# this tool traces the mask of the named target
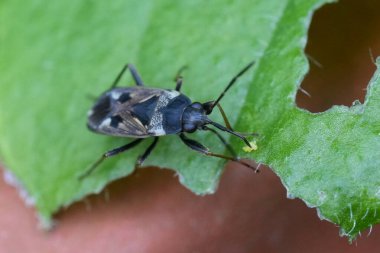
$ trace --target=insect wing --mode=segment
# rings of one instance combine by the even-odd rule
[[[156,108],[160,95],[165,91],[158,89],[154,89],[135,87],[130,87],[126,88],[115,88],[103,94],[97,101],[92,109],[89,113],[88,124],[89,129],[95,132],[108,135],[128,137],[135,137],[144,138],[152,135],[148,133],[147,126]]]

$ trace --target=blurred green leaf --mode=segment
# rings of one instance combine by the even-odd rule
[[[361,230],[379,221],[380,173],[379,73],[375,74],[368,91],[365,105],[357,104],[349,108],[340,106],[315,115],[295,107],[295,94],[308,68],[303,52],[308,27],[313,11],[328,0],[324,0],[186,1],[139,1],[135,0],[106,2],[89,0],[62,2],[30,1],[26,2],[5,0],[0,3],[2,21],[0,33],[1,38],[0,147],[1,156],[8,169],[14,173],[33,199],[42,220],[49,223],[52,213],[92,192],[99,192],[108,182],[132,173],[136,158],[150,141],[131,151],[107,161],[92,175],[81,182],[76,178],[105,151],[124,144],[129,140],[93,134],[86,129],[86,113],[93,103],[88,97],[97,95],[107,89],[125,62],[134,63],[146,83],[153,87],[174,88],[173,78],[177,70],[184,65],[191,67],[185,72],[184,93],[194,100],[203,102],[216,98],[231,78],[250,61],[257,60],[255,69],[244,76],[222,101],[225,111],[237,130],[259,132],[258,150],[249,154],[241,152],[241,156],[250,156],[260,162],[269,165],[281,178],[291,196],[301,198],[310,206],[318,208],[320,216],[341,226],[343,234],[353,237]],[[160,139],[159,146],[145,164],[176,169],[182,184],[198,194],[214,193],[222,171],[222,161],[202,156],[186,148],[175,135]],[[215,137],[204,133],[197,133],[193,136],[217,152],[223,152],[223,148]],[[241,150],[244,145],[241,141],[231,138],[236,149]],[[128,76],[122,82],[126,85],[132,85]],[[216,114],[213,119],[222,121]]]

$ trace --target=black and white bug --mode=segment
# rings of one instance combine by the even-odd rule
[[[89,175],[104,159],[121,153],[134,147],[148,137],[153,137],[153,141],[148,147],[143,154],[139,156],[136,162],[136,166],[140,166],[156,146],[160,136],[172,134],[177,134],[184,143],[190,148],[205,155],[217,157],[238,162],[246,166],[256,170],[257,169],[241,160],[233,149],[217,131],[209,126],[213,126],[219,130],[227,132],[240,138],[251,148],[251,145],[242,133],[237,132],[232,129],[224,112],[219,103],[225,94],[242,74],[243,75],[255,62],[251,62],[234,77],[216,100],[203,103],[193,102],[185,95],[180,92],[183,80],[180,74],[183,68],[178,72],[175,79],[176,85],[175,89],[169,89],[151,88],[145,87],[141,78],[132,64],[126,64],[116,78],[111,87],[100,96],[92,108],[88,113],[88,120],[87,125],[90,130],[97,133],[114,136],[136,138],[127,144],[104,153],[81,177]],[[185,133],[192,133],[197,130],[202,130],[209,131],[215,134],[221,141],[225,145],[231,156],[220,154],[210,152],[208,148],[196,141],[187,137]],[[135,82],[136,86],[132,87],[116,87],[121,78],[128,68]],[[209,119],[207,115],[211,114],[215,107],[218,107],[223,117],[226,127]]]

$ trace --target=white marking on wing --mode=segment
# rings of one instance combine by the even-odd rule
[[[87,116],[89,117],[93,115],[94,111],[92,109],[87,112]]]
[[[116,100],[120,99],[119,98],[122,94],[122,92],[116,91],[112,91],[111,94],[112,99]]]
[[[109,117],[104,120],[102,122],[99,126],[100,129],[104,129],[110,126],[111,121],[111,117],[110,119]]]

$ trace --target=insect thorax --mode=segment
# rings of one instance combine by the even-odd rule
[[[191,100],[184,95],[179,93],[175,96],[172,95],[175,91],[169,91],[161,95],[159,99],[155,110],[148,127],[148,132],[156,136],[163,135],[171,134],[175,134],[181,132],[182,128],[182,116],[183,112],[187,106],[191,104]]]

